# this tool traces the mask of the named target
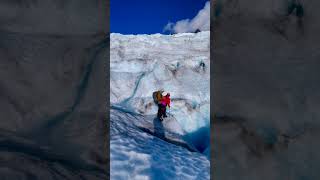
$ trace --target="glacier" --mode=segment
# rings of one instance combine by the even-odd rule
[[[126,35],[111,33],[110,38],[110,102],[111,106],[110,119],[110,131],[111,135],[110,150],[111,179],[158,179],[210,179],[210,59],[210,31],[205,31],[198,33],[186,33],[171,35],[154,34],[150,35]],[[153,101],[152,93],[160,89],[170,92],[172,101],[170,110],[168,110],[169,117],[162,123],[156,120],[157,106]]]
[[[213,107],[215,116],[213,122],[214,133],[213,154],[214,169],[213,179],[262,180],[313,180],[320,179],[320,173],[318,166],[320,159],[320,143],[319,139],[320,117],[319,109],[320,95],[319,77],[320,57],[319,49],[320,45],[319,29],[320,25],[320,13],[319,9],[320,1],[315,0],[301,1],[278,1],[262,0],[260,1],[217,1],[213,8],[214,16],[210,19],[213,30],[211,37],[214,41],[213,57],[214,65],[211,70],[214,81],[213,92],[210,97],[214,99]],[[303,17],[297,14],[297,6],[303,7],[305,13]]]

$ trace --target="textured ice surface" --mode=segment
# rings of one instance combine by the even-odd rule
[[[112,109],[111,112],[110,133],[111,137],[110,146],[110,153],[111,179],[210,179],[210,162],[204,155],[198,152],[193,152],[181,145],[183,143],[172,143],[179,141],[179,137],[175,138],[174,134],[165,128],[159,128],[159,124],[156,130],[154,127],[158,120],[153,121],[153,118],[143,116]],[[142,130],[142,126],[147,129],[154,130],[154,134],[148,133]],[[166,138],[160,137],[165,136]]]
[[[191,33],[172,35],[131,35],[111,34],[110,52],[110,82],[110,101],[114,108],[111,112],[111,179],[209,179],[210,169],[209,158],[210,154],[209,137],[209,103],[210,99],[209,92],[209,76],[210,72],[209,57],[209,31],[195,34]],[[170,92],[172,101],[169,117],[162,123],[155,119],[158,106],[153,102],[152,93],[160,88]]]
[[[213,89],[214,111],[221,117],[214,119],[214,153],[213,160],[215,164],[214,179],[235,180],[279,180],[286,179],[295,180],[320,179],[320,172],[316,166],[320,160],[319,121],[320,83],[319,69],[320,65],[319,56],[320,38],[319,34],[320,22],[319,0],[299,1],[272,1],[268,0],[254,1],[247,0],[239,1],[217,0],[215,16],[213,37],[215,43],[213,51],[214,65],[212,70],[214,83]],[[296,14],[296,9],[288,13],[288,7],[298,7],[293,5],[300,2],[304,9],[305,15],[299,18]]]
[[[107,167],[108,159],[105,152],[106,141],[105,136],[107,129],[105,125],[105,90],[104,67],[108,41],[103,35],[94,38],[87,36],[67,36],[59,37],[46,35],[5,32],[0,32],[1,39],[0,48],[1,61],[0,66],[0,87],[1,91],[0,104],[1,109],[0,114],[0,179],[20,180],[27,179],[45,179],[49,180],[58,179],[108,179]]]
[[[210,99],[209,92],[210,87],[209,78],[210,78],[209,51],[210,44],[209,39],[210,32],[202,32],[197,34],[189,33],[173,35],[174,36],[156,34],[154,35],[131,35],[111,34],[111,62],[110,66],[111,74],[110,78],[111,80],[111,103],[127,107],[134,111],[147,115],[155,114],[157,110],[157,106],[153,103],[152,94],[155,90],[163,89],[171,93],[172,105],[170,112],[178,121],[184,130],[191,132],[209,124],[209,103]]]

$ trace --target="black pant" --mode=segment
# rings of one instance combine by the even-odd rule
[[[161,104],[159,104],[158,107],[159,107],[158,110],[158,118],[162,117],[166,117],[166,106]]]

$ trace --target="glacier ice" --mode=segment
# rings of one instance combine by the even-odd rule
[[[145,131],[141,131],[142,127],[153,130],[152,126],[152,122],[148,116],[142,116],[138,114],[127,112],[117,109],[111,109],[110,116],[111,120],[110,125],[110,133],[111,137],[110,144],[110,155],[111,179],[182,179],[210,179],[210,163],[206,156],[194,151],[189,150],[182,145],[184,142],[175,137],[174,133],[167,131],[162,132],[166,139],[160,137],[160,135],[151,135]]]
[[[159,34],[149,35],[124,35],[112,33],[110,39],[110,102],[113,108],[111,112],[111,177],[115,179],[130,177],[134,179],[147,179],[155,177],[163,177],[191,179],[209,179],[210,159],[210,91],[210,59],[209,55],[210,43],[210,32],[201,32],[196,34],[192,33],[187,33],[172,35],[163,35]],[[160,89],[170,92],[172,101],[168,115],[174,120],[164,123],[164,136],[169,137],[165,140],[154,134],[157,129],[153,129],[152,120],[156,117],[157,107],[152,98],[152,93]],[[195,148],[197,152],[193,152],[179,145],[172,143],[173,139],[180,139],[184,143]],[[149,123],[143,124],[136,123],[145,120]],[[174,138],[170,133],[176,133],[178,138]]]
[[[209,32],[202,32],[197,34],[188,33],[173,35],[131,35],[111,34],[110,54],[111,86],[111,104],[115,104],[124,105],[132,110],[146,115],[155,114],[157,108],[152,99],[152,93],[156,90],[163,89],[170,92],[172,100],[172,106],[170,113],[175,116],[178,121],[187,132],[191,132],[202,127],[207,125],[209,121],[209,106],[210,98],[209,94],[210,82],[209,49],[210,45],[209,36]]]

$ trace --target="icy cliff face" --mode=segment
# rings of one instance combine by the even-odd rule
[[[157,90],[162,89],[170,92],[172,101],[172,107],[170,112],[177,120],[185,131],[192,132],[202,127],[209,126],[209,100],[210,102],[209,90],[210,86],[209,81],[210,76],[209,55],[210,42],[209,41],[210,32],[203,32],[195,34],[191,33],[172,35],[174,36],[157,34],[153,35],[131,35],[111,34],[110,52],[110,67],[111,103],[120,106],[125,107],[133,111],[146,115],[156,114],[157,107],[152,98],[152,93]]]
[[[110,145],[111,179],[210,179],[210,167],[209,156],[210,142],[209,103],[210,99],[209,92],[209,76],[210,72],[209,61],[209,32],[202,32],[197,34],[157,35],[131,35],[111,34],[110,53],[110,84],[111,90],[110,95],[111,107],[110,127],[111,137]],[[172,101],[169,116],[163,123],[156,118],[157,106],[153,101],[152,93],[160,88],[170,92]]]
[[[213,179],[263,180],[276,179],[288,179],[292,180],[307,179],[319,179],[320,173],[314,166],[320,162],[319,123],[320,114],[319,110],[320,94],[319,77],[320,57],[319,50],[320,38],[319,33],[320,21],[319,0],[299,1],[287,0],[289,1],[263,0],[259,1],[247,0],[237,1],[219,0],[215,1],[213,29],[214,48],[213,53],[214,63],[213,70],[214,88],[212,96],[214,100],[214,110],[217,117],[214,121],[214,154],[215,170]]]

